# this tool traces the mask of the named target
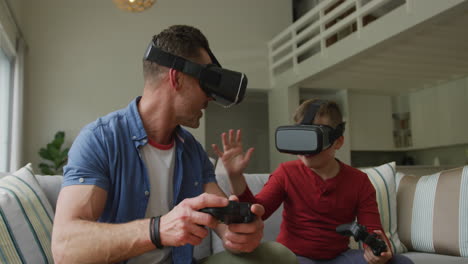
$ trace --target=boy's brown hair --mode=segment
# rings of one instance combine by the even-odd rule
[[[335,128],[344,121],[341,112],[337,103],[332,101],[327,101],[322,104],[316,114],[316,118],[319,117],[327,117],[329,121],[328,125]],[[296,124],[300,124],[302,121],[311,104],[313,104],[320,99],[310,99],[303,102],[296,110],[293,118]]]

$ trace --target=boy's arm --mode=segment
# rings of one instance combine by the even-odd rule
[[[360,187],[358,190],[358,202],[357,219],[359,224],[366,226],[369,232],[373,232],[373,230],[383,230],[380,219],[380,216],[376,199],[376,192],[372,184],[369,179],[366,174],[366,176],[362,182]]]
[[[369,179],[366,177],[361,188],[359,196],[359,202],[357,218],[358,223],[362,225],[366,226],[368,232],[373,233],[375,232],[379,234],[379,237],[385,241],[389,250],[387,253],[391,255],[392,250],[392,246],[383,229],[380,219],[380,215],[378,209],[378,205],[376,199],[376,193],[375,189]]]
[[[246,182],[243,172],[247,166],[254,149],[250,148],[244,154],[242,143],[242,137],[241,130],[237,130],[236,134],[232,129],[227,133],[222,133],[221,137],[223,146],[223,151],[220,151],[218,147],[214,144],[212,146],[214,151],[222,161],[229,177],[232,193],[238,196],[241,201],[248,201],[254,203],[259,203],[265,207],[265,214],[263,215],[263,219],[267,219],[280,205],[284,198],[284,189],[283,184],[280,183],[281,180],[272,180],[272,176],[259,194],[254,199]],[[277,173],[279,177],[274,178],[282,178],[280,173]]]

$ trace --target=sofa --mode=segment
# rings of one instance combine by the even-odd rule
[[[371,177],[378,196],[379,210],[383,219],[382,223],[388,236],[392,241],[394,250],[407,256],[417,264],[468,263],[468,166],[452,170],[439,172],[425,176],[411,176],[395,170],[395,163],[389,163],[378,167],[361,169]],[[0,247],[0,263],[53,263],[50,249],[50,238],[55,207],[63,176],[38,175],[34,173],[30,163],[16,172],[0,174]],[[194,258],[200,259],[223,250],[221,240],[213,232],[199,245],[195,247]],[[283,208],[279,208],[266,222],[263,241],[274,241],[279,232]],[[257,193],[268,179],[269,173],[246,174],[246,179],[253,193]],[[220,186],[226,193],[230,194],[227,176],[221,163],[216,165],[217,180]],[[358,248],[360,244],[350,243],[351,247]],[[433,208],[421,211],[417,208]],[[436,223],[441,226],[433,226],[432,222]],[[432,232],[424,232],[431,228]],[[456,213],[458,220],[454,219]]]
[[[399,170],[394,161],[377,167],[359,168],[368,175],[375,189],[380,212],[382,225],[392,244],[394,252],[405,255],[417,264],[468,264],[468,166],[447,170],[442,167],[421,167],[420,169],[403,167]],[[282,206],[265,221],[264,236],[263,241],[274,241],[278,234],[282,216]],[[260,174],[245,174],[247,183],[254,194],[258,193],[269,178],[268,172]],[[220,161],[216,166],[215,171],[218,183],[226,194],[231,194],[227,175]],[[211,249],[213,254],[223,250],[221,240],[215,235],[211,235]],[[350,248],[363,247],[350,239]]]

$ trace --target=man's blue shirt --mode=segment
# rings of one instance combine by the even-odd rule
[[[64,170],[64,179],[62,187],[73,185],[95,185],[107,191],[107,198],[105,208],[98,221],[109,223],[123,223],[144,218],[150,196],[159,194],[151,194],[146,166],[141,158],[139,148],[147,144],[148,140],[137,106],[141,97],[137,97],[125,108],[102,117],[84,127],[73,143],[69,153],[68,163]],[[204,192],[203,185],[210,182],[216,182],[213,166],[202,147],[188,131],[178,126],[175,133],[176,149],[176,158],[173,181],[174,207],[184,199],[197,196]],[[189,244],[181,247],[174,247],[172,252],[173,263],[192,263],[193,247]]]

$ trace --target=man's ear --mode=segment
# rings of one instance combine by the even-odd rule
[[[178,89],[180,85],[180,76],[178,71],[174,69],[170,68],[169,71],[169,79],[171,87]]]

